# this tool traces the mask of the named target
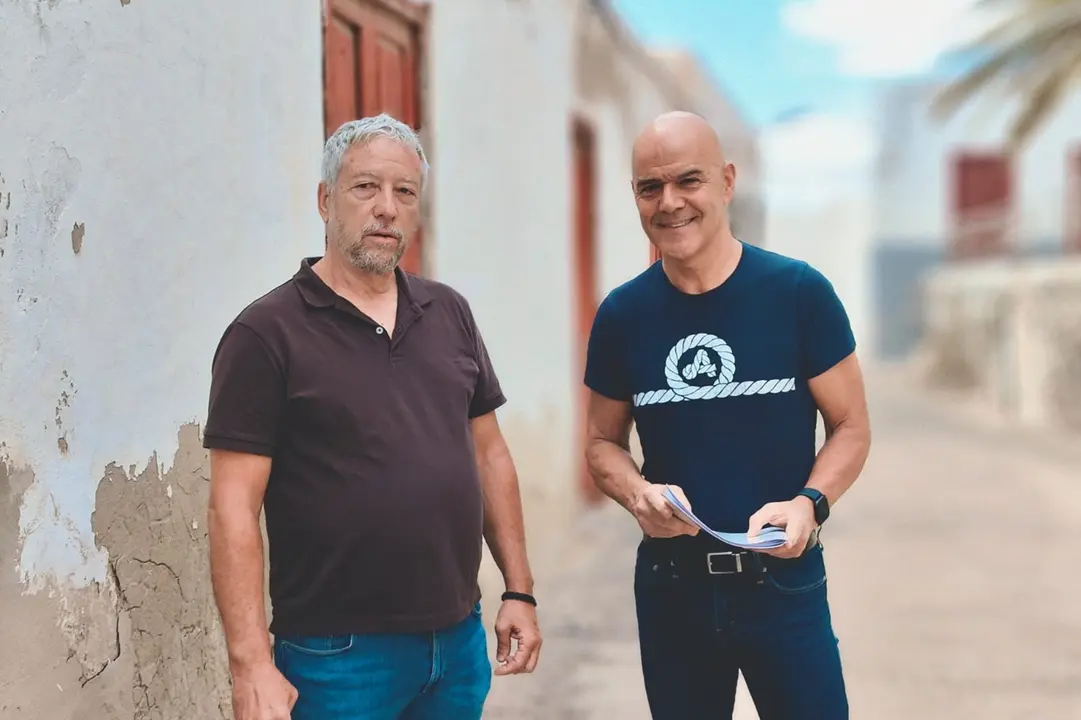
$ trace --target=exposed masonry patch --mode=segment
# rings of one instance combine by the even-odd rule
[[[64,422],[66,411],[70,406],[72,400],[77,393],[74,383],[68,372],[64,369],[61,380],[63,388],[59,396],[55,410],[54,420],[58,437],[57,443],[60,454],[65,455],[69,452],[68,432]]]
[[[223,635],[210,584],[205,518],[209,484],[208,462],[196,425],[182,426],[172,468],[163,474],[158,458],[152,455],[143,471],[111,464],[98,486],[92,523],[96,544],[109,556],[106,581],[75,590],[61,586],[48,593],[28,594],[16,569],[19,556],[19,516],[25,492],[34,484],[34,473],[28,468],[14,470],[5,463],[5,446],[0,442],[0,611],[0,637],[4,638],[5,657],[19,657],[19,663],[0,662],[0,718],[14,720],[174,720],[181,718],[220,720],[231,718],[229,674]],[[56,426],[63,427],[63,397],[61,393]]]
[[[222,632],[210,584],[205,516],[209,485],[209,463],[196,425],[186,425],[179,431],[179,443],[172,468],[162,476],[156,455],[137,476],[112,463],[98,487],[92,524],[98,545],[108,552],[110,573],[118,589],[119,610],[130,619],[134,675],[132,689],[136,720],[171,720],[175,718],[223,719],[231,717],[229,674]]]
[[[71,238],[73,251],[77,256],[79,254],[82,248],[85,231],[85,225],[80,223],[75,223],[71,234]]]
[[[0,635],[4,643],[4,657],[18,658],[18,662],[0,662],[0,718],[15,720],[45,718],[60,720],[91,718],[95,720],[125,720],[132,717],[130,670],[124,682],[125,663],[111,663],[120,653],[114,618],[115,598],[111,584],[53,593],[27,594],[16,569],[19,540],[19,515],[23,496],[34,481],[34,473],[28,468],[12,468],[4,459],[4,447],[0,442],[0,608]],[[110,672],[101,674],[108,665]]]

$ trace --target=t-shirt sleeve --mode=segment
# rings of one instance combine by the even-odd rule
[[[505,404],[507,400],[503,392],[488,351],[479,328],[468,304],[463,297],[462,302],[465,311],[473,346],[474,359],[478,367],[478,374],[471,403],[469,409],[469,419],[473,419],[494,411]]]
[[[205,447],[272,456],[275,448],[285,398],[285,377],[280,365],[259,335],[246,325],[234,321],[225,331],[216,351],[213,362],[208,414],[203,443]]]
[[[813,378],[825,372],[855,351],[856,344],[849,317],[831,282],[819,270],[807,265],[801,275],[798,288],[799,331],[801,368],[805,378]]]
[[[630,401],[631,393],[625,365],[625,352],[621,341],[622,333],[611,295],[600,304],[593,322],[587,345],[587,353],[584,380],[586,386],[595,392],[612,400]]]

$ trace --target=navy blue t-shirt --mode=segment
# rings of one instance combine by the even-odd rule
[[[737,268],[725,283],[704,294],[689,295],[672,286],[659,261],[609,294],[598,309],[589,341],[584,383],[596,393],[630,404],[644,455],[643,476],[651,482],[679,485],[685,492],[696,514],[707,524],[720,531],[746,531],[749,517],[767,502],[790,500],[806,484],[815,459],[818,412],[806,382],[837,364],[856,349],[848,316],[831,283],[809,264],[745,243]]]

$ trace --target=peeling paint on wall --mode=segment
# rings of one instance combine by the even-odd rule
[[[75,223],[71,236],[73,252],[77,255],[80,253],[82,246],[85,233],[85,224]]]
[[[36,484],[33,471],[0,461],[0,606],[0,634],[12,656],[23,658],[21,663],[0,662],[0,717],[113,720],[174,720],[178,718],[221,720],[231,717],[230,686],[224,637],[211,589],[205,516],[209,485],[208,460],[196,425],[181,427],[171,469],[163,473],[157,456],[152,456],[141,473],[110,464],[97,489],[92,523],[97,546],[108,559],[106,580],[56,593],[26,594],[15,567],[20,539],[19,510],[24,495]],[[41,672],[46,664],[54,670]]]
[[[187,425],[179,430],[177,451],[170,471],[161,474],[156,456],[138,476],[111,464],[97,490],[93,526],[98,545],[108,552],[110,573],[118,589],[119,611],[130,619],[134,674],[132,686],[136,720],[167,720],[173,718],[223,719],[231,717],[230,687],[224,638],[210,583],[207,532],[204,521],[209,490],[209,463],[196,425]]]

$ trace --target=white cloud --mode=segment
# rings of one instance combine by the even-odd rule
[[[893,76],[919,73],[929,70],[942,52],[961,45],[986,26],[991,17],[986,11],[976,11],[977,0],[793,0],[782,7],[782,22],[793,33],[831,45],[837,49],[839,70],[845,74],[865,76]]]

